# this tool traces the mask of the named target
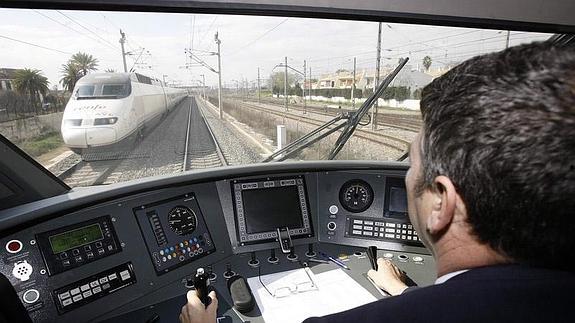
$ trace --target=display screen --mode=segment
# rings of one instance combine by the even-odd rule
[[[260,189],[242,190],[243,205],[246,225],[246,230],[248,234],[261,232],[274,231],[278,228],[283,227],[287,227],[291,229],[303,227],[303,222],[297,185]]]
[[[407,213],[407,200],[406,189],[402,187],[391,187],[389,197],[389,211],[393,212],[402,213]]]
[[[103,238],[103,234],[101,230],[100,226],[98,223],[90,225],[48,237],[52,248],[52,252],[55,254],[62,252],[85,245]]]
[[[397,219],[407,220],[408,207],[407,198],[407,193],[405,185],[405,180],[402,178],[388,177],[386,181],[384,211],[384,216],[386,217],[399,218]]]

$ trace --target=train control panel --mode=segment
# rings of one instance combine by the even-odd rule
[[[135,208],[134,212],[143,235],[150,257],[158,276],[214,252],[216,248],[205,222],[204,218],[196,199],[195,194],[191,193],[171,199],[157,202]]]
[[[376,245],[382,249],[417,252],[426,253],[425,249],[410,221],[407,210],[407,194],[403,172],[389,170],[381,172],[338,172],[332,173],[328,172],[318,175],[319,190],[324,192],[318,199],[319,240],[329,242],[347,245],[362,246]]]
[[[147,182],[118,184],[103,189],[93,188],[55,198],[43,204],[5,210],[3,216],[27,215],[27,221],[3,230],[0,240],[0,273],[8,280],[16,298],[33,322],[88,322],[92,321],[121,322],[141,319],[143,323],[159,315],[161,322],[178,322],[179,311],[186,301],[185,294],[194,284],[194,278],[199,268],[209,276],[210,288],[215,289],[220,300],[219,314],[227,322],[264,322],[261,310],[237,311],[237,302],[230,293],[230,284],[240,276],[246,279],[299,269],[304,263],[314,274],[342,268],[329,261],[314,262],[320,253],[332,255],[349,269],[344,272],[376,298],[386,297],[364,275],[370,268],[365,247],[375,246],[379,257],[392,260],[416,283],[422,286],[432,284],[435,278],[434,261],[414,230],[407,212],[407,195],[404,181],[407,168],[406,164],[370,162],[293,163],[259,166],[256,171],[248,167],[209,171],[155,179]]]

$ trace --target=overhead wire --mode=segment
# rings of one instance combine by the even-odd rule
[[[144,62],[139,62],[138,59],[133,57],[135,53],[141,51],[141,55],[137,55],[141,58],[144,57],[149,57],[150,60],[155,60],[151,52],[132,39],[127,38],[125,43],[129,50],[130,51],[126,53],[129,58],[133,60],[132,68],[129,69],[135,71],[137,66],[139,65],[139,68],[146,68],[151,70],[155,73],[159,75],[152,66],[152,63],[148,64]],[[103,18],[115,27],[119,31],[123,31],[126,35],[127,33],[126,29],[113,22],[113,21],[104,14],[100,13]],[[135,44],[139,48],[135,49],[131,46],[131,42]]]
[[[73,55],[73,53],[64,51],[57,49],[51,48],[36,44],[21,40],[16,39],[6,36],[0,35],[0,38],[2,38],[17,42],[40,48],[60,53],[65,54]]]
[[[212,21],[209,26],[204,33],[204,38],[203,36],[198,44],[198,48],[200,46],[209,34],[212,29],[213,26],[215,22],[219,17],[220,16],[216,16]]]
[[[489,40],[502,37],[506,35],[498,35],[484,38],[461,42],[459,43],[451,44],[441,47],[433,46],[438,50],[445,50],[469,46],[481,41]],[[347,55],[331,58],[335,61],[327,64],[322,64],[318,67],[322,67],[334,65],[341,65],[347,61],[339,62],[336,60],[339,58],[347,58],[353,56],[355,57],[372,53],[376,53],[376,51],[369,51],[365,52],[357,53],[354,55]],[[398,53],[389,54],[381,58],[388,59],[392,59],[401,57],[405,55],[427,51],[429,49],[418,49],[416,50],[406,51]],[[520,32],[511,34],[512,39],[527,39],[532,37],[532,36],[517,38],[517,36],[526,33]],[[372,58],[364,58],[357,61],[362,62],[368,61]],[[493,41],[491,42],[484,42],[487,43],[494,43],[498,41]],[[318,65],[313,65],[317,68]],[[349,58],[348,61],[352,61]]]
[[[404,47],[409,46],[420,44],[426,42],[430,42],[444,39],[452,37],[457,37],[481,31],[482,30],[474,30],[452,35],[447,35],[429,40],[414,42],[409,43],[383,49],[384,51],[388,51]],[[332,57],[312,58],[308,60],[311,62],[329,60],[340,58],[344,58],[358,56],[378,52],[375,50],[371,50],[369,51],[362,52],[336,57]]]
[[[68,19],[84,29],[85,30],[93,34],[100,39],[106,43],[108,47],[115,49],[113,50],[118,50],[119,48],[114,45],[107,40],[102,37],[90,29],[81,24],[69,16],[58,10],[55,11],[57,12]]]
[[[62,26],[79,34],[92,40],[107,46],[109,47],[107,44],[103,43],[99,40],[94,38],[71,27],[47,15],[40,12],[40,11],[33,9],[33,11],[42,16]]]
[[[241,47],[241,48],[230,54],[227,56],[233,56],[239,53],[239,52],[255,43],[270,33],[289,20],[291,18],[286,18],[276,25],[262,34],[260,36]]]

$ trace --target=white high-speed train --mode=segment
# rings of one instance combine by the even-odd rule
[[[128,139],[136,137],[144,127],[155,122],[165,115],[186,97],[187,92],[182,89],[166,87],[162,82],[137,73],[93,73],[82,77],[77,83],[73,91],[72,96],[66,106],[63,116],[61,131],[64,142],[72,150],[79,153],[88,152],[99,147],[106,147],[129,141]]]

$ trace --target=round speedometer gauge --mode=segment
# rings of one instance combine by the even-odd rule
[[[370,185],[366,182],[362,180],[357,179],[355,180],[351,180],[345,183],[341,188],[339,194],[339,199],[342,206],[348,211],[353,213],[357,213],[362,212],[368,209],[371,205],[374,199],[373,191]]]
[[[169,211],[168,216],[168,220],[170,227],[176,234],[180,235],[184,235],[192,232],[196,229],[197,221],[195,213],[189,208],[185,206],[176,206]]]

